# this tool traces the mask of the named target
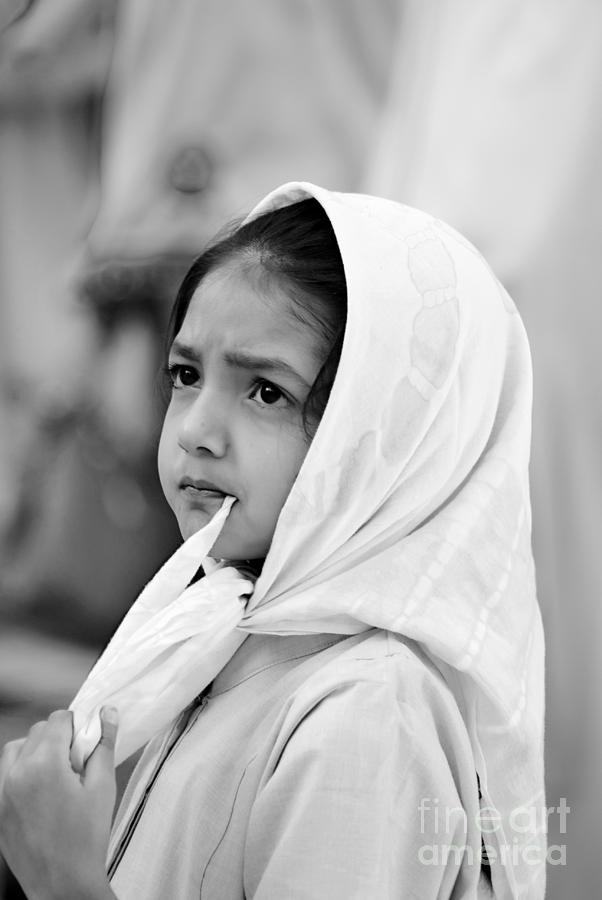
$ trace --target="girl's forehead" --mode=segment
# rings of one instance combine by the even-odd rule
[[[286,362],[304,384],[311,385],[317,373],[315,335],[313,331],[291,315],[289,298],[283,293],[282,299],[273,295],[277,287],[272,288],[270,297],[265,296],[253,280],[245,277],[243,273],[224,273],[219,270],[207,276],[195,291],[183,322],[172,346],[172,351],[193,359],[208,361],[213,358],[232,364],[245,358],[242,368],[251,368],[251,357]]]
[[[299,341],[303,329],[290,313],[291,301],[287,294],[272,280],[256,278],[244,268],[226,267],[209,273],[198,286],[192,297],[180,331],[189,334],[191,338],[216,338],[230,336],[238,341],[246,339],[285,340]]]

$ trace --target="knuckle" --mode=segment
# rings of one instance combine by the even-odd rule
[[[18,759],[6,774],[4,782],[4,791],[8,799],[16,804],[34,794],[49,781],[54,781],[53,773],[49,770],[45,760],[35,753],[24,759]]]
[[[9,757],[13,752],[17,750],[20,744],[22,744],[22,739],[16,740],[9,741],[4,744],[0,753],[0,759],[5,759]]]
[[[38,735],[45,729],[46,725],[46,721],[38,721],[31,726],[28,732],[28,737],[34,737]]]
[[[16,758],[21,747],[24,743],[26,739],[21,739],[10,741],[5,744],[0,752],[0,769],[4,770],[10,766],[12,761]]]

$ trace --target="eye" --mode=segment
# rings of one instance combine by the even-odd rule
[[[275,385],[267,380],[261,379],[256,382],[252,393],[249,399],[256,399],[259,405],[266,406],[274,406],[281,400],[285,402],[278,404],[281,406],[286,405],[289,401],[282,391]]]
[[[193,367],[182,364],[173,364],[168,367],[167,372],[173,388],[176,389],[183,387],[192,386],[198,380],[199,376],[197,370]]]

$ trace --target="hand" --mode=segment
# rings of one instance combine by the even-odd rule
[[[70,748],[73,730],[72,713],[62,710],[52,713],[47,721],[35,724],[25,739],[7,743],[0,758],[0,850],[30,900],[113,897],[106,876],[105,863],[116,790],[114,767],[114,751],[117,728],[116,717],[111,717],[110,711],[103,709],[101,716],[102,728],[101,739],[88,761],[81,777],[70,766]]]

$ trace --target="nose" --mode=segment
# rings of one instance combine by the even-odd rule
[[[228,419],[227,411],[223,402],[213,393],[204,388],[198,391],[194,399],[181,414],[178,426],[178,444],[187,452],[192,454],[207,452],[216,457],[221,457],[225,455],[229,446]]]

